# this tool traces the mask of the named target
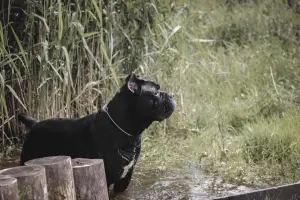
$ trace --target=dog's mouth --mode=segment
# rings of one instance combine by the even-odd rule
[[[174,99],[173,98],[173,97],[169,96],[169,95],[165,97],[163,102],[162,103],[161,107],[158,112],[158,116],[157,114],[156,118],[158,121],[162,121],[170,117],[175,109],[176,105],[176,103]]]
[[[173,100],[169,102],[166,102],[164,105],[164,113],[170,113],[171,112],[172,113],[174,111],[176,104],[174,100]]]

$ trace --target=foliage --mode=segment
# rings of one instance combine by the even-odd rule
[[[163,89],[174,92],[177,103],[176,111],[170,119],[161,123],[154,123],[146,132],[143,138],[143,148],[141,156],[141,163],[152,163],[149,167],[181,166],[190,162],[206,166],[206,172],[220,175],[226,180],[231,182],[255,184],[254,176],[261,180],[273,183],[294,181],[299,179],[298,161],[300,145],[298,133],[300,77],[299,41],[300,25],[299,15],[283,1],[237,1],[199,0],[171,1],[171,7],[169,1],[119,1],[110,6],[92,1],[76,1],[75,6],[50,1],[43,5],[28,4],[26,8],[36,11],[27,13],[25,21],[25,36],[19,37],[11,32],[16,41],[14,49],[9,48],[8,40],[9,26],[2,23],[0,27],[1,86],[0,101],[2,123],[7,121],[18,108],[39,119],[57,116],[79,116],[95,111],[113,95],[125,74],[133,70],[152,77],[160,82]],[[4,137],[5,145],[8,140]]]

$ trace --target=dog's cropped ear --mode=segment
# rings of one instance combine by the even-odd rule
[[[140,85],[142,81],[143,80],[138,77],[140,76],[138,76],[134,73],[130,73],[132,74],[128,75],[125,81],[128,89],[133,93],[135,93],[139,91]]]

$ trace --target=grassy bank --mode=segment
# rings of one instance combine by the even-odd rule
[[[207,164],[206,171],[215,175],[220,175],[227,181],[240,184],[251,183],[261,180],[270,183],[276,183],[296,181],[300,178],[299,161],[300,145],[299,126],[300,52],[300,17],[282,1],[247,1],[240,3],[211,0],[199,0],[195,1],[177,1],[173,10],[165,3],[150,2],[136,5],[126,4],[126,14],[123,7],[120,15],[116,15],[114,9],[108,11],[105,31],[102,16],[99,12],[100,6],[92,2],[76,8],[76,17],[69,15],[69,7],[55,7],[60,14],[56,15],[55,9],[46,11],[38,24],[45,32],[40,35],[38,44],[30,35],[27,43],[18,43],[18,50],[10,53],[5,46],[0,49],[3,63],[9,62],[10,72],[8,78],[1,74],[8,95],[1,95],[2,100],[8,96],[16,101],[21,110],[27,109],[29,114],[41,119],[54,116],[72,116],[76,113],[82,115],[94,111],[103,103],[107,102],[114,93],[121,78],[128,72],[134,70],[138,73],[147,75],[159,81],[162,87],[175,93],[178,107],[171,119],[159,124],[155,124],[145,132],[141,161],[152,163],[151,167],[163,168],[187,164],[187,161],[198,164]],[[7,100],[1,106],[1,113],[4,119],[10,118]],[[150,16],[139,10],[142,6],[154,15]],[[9,90],[13,79],[13,84],[15,93]],[[3,45],[7,43],[3,36]],[[5,144],[10,145],[9,141],[5,140]]]
[[[295,181],[299,180],[299,122],[300,117],[299,110],[299,63],[299,34],[300,28],[299,17],[281,1],[263,1],[238,4],[224,4],[217,1],[190,2],[188,14],[184,14],[177,18],[173,16],[171,27],[182,26],[170,41],[173,45],[155,59],[154,71],[157,71],[165,87],[176,92],[178,104],[177,112],[170,120],[149,130],[145,137],[144,152],[145,160],[150,159],[159,166],[165,167],[176,162],[180,165],[187,164],[187,160],[201,164],[208,164],[207,170],[214,175],[221,175],[225,180],[239,184],[257,184],[261,180],[269,184],[275,184]]]

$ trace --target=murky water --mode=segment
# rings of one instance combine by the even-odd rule
[[[182,166],[176,170],[170,170],[166,169],[162,170],[154,169],[150,170],[146,168],[147,164],[140,162],[137,166],[131,184],[127,190],[123,193],[111,198],[114,200],[138,200],[142,199],[145,200],[207,200],[215,197],[219,197],[227,195],[243,193],[255,189],[243,186],[237,186],[229,184],[223,184],[221,179],[217,177],[212,177],[204,174],[199,166],[191,165],[193,166]],[[8,159],[0,162],[0,169],[16,166],[18,166],[20,156],[16,155]]]
[[[146,200],[205,200],[228,195],[238,194],[256,189],[244,186],[237,186],[229,184],[224,184],[220,178],[216,177],[212,177],[204,174],[199,166],[193,166],[185,167],[175,171],[165,170],[147,170],[143,169],[143,164],[139,163],[135,171],[132,183],[127,191],[113,198],[113,200],[137,200],[141,199]]]

